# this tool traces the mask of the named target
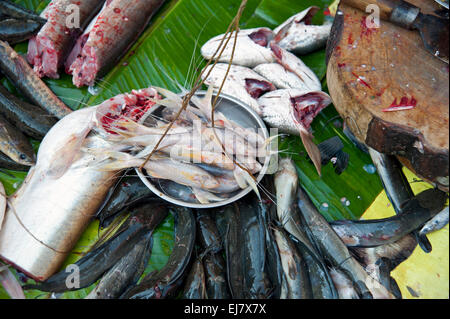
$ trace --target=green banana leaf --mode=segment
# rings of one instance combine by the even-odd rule
[[[228,25],[236,13],[241,1],[237,0],[168,0],[152,20],[149,26],[136,43],[107,76],[96,84],[96,95],[91,95],[86,88],[79,89],[73,86],[69,75],[63,75],[58,80],[44,79],[49,87],[70,107],[75,110],[87,106],[95,105],[117,94],[153,85],[167,88],[176,92],[182,87],[190,89],[199,72],[205,63],[200,54],[201,45],[214,36],[225,32]],[[342,132],[342,121],[331,104],[327,109],[321,112],[312,125],[316,143],[321,142],[333,136],[339,136],[345,145],[344,149],[350,156],[349,167],[340,175],[336,175],[331,164],[326,165],[322,172],[322,178],[318,176],[298,137],[290,136],[281,138],[279,145],[281,156],[289,156],[293,158],[297,166],[301,184],[311,197],[314,203],[328,220],[359,218],[382,190],[382,186],[377,175],[365,168],[372,163],[370,157],[355,147]],[[241,28],[260,27],[264,26],[274,28],[291,16],[312,5],[317,5],[323,10],[314,18],[313,23],[322,23],[325,17],[322,12],[332,1],[328,0],[249,0],[240,22]],[[154,243],[151,259],[145,273],[162,268],[165,264],[173,246],[173,217],[168,217],[154,233]],[[73,263],[99,239],[98,222],[93,221],[83,235],[65,264]],[[326,80],[325,49],[300,57],[320,77],[326,92]],[[0,180],[10,196],[19,186],[26,174],[0,169]],[[15,0],[15,2],[40,13],[49,2],[48,0]],[[61,298],[83,298],[93,287],[63,294]],[[38,291],[27,291],[25,295],[29,298],[48,298],[51,296]],[[27,43],[21,43],[14,48],[20,53],[26,53]],[[14,94],[20,95],[6,79],[1,80]],[[0,298],[7,298],[6,293],[0,289]]]

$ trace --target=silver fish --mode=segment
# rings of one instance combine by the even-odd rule
[[[440,212],[423,226],[419,233],[420,235],[424,235],[441,229],[446,226],[449,222],[449,206],[447,206]]]
[[[289,51],[302,55],[310,53],[319,49],[325,46],[331,31],[332,23],[325,23],[322,25],[311,25],[311,20],[320,8],[312,6],[291,17],[275,29],[274,30],[275,36],[274,41],[281,47]]]
[[[279,89],[294,89],[309,90],[309,88],[302,79],[292,72],[286,70],[283,66],[278,63],[265,63],[257,66],[252,70],[264,77],[272,83]]]
[[[271,63],[275,61],[271,51],[267,46],[274,36],[273,32],[267,28],[256,28],[252,29],[240,30],[238,32],[234,56],[233,59],[233,63],[241,66],[254,67],[262,63]],[[224,35],[222,34],[209,39],[202,47],[200,52],[205,59],[211,59],[218,49]],[[229,62],[232,55],[232,51],[235,40],[235,33],[233,33],[229,42],[223,52],[219,62]]]
[[[359,299],[358,293],[356,291],[352,283],[347,277],[344,273],[335,268],[331,268],[329,272],[329,273],[338,292],[340,300],[341,299]]]
[[[266,79],[251,69],[246,67],[235,65],[231,65],[230,71],[223,87],[222,92],[238,99],[252,108],[259,114],[261,114],[261,110],[256,99],[265,93],[276,89],[275,86]],[[221,86],[229,65],[226,63],[217,63],[205,81],[205,84],[212,86],[217,89]],[[203,74],[206,76],[213,66],[208,66]]]

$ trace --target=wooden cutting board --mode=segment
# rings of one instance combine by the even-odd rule
[[[368,28],[366,21],[368,13],[340,4],[327,46],[327,82],[330,94],[337,110],[357,139],[380,152],[397,156],[403,164],[422,178],[435,184],[443,190],[449,191],[449,66],[425,51],[418,31],[410,31],[381,20],[378,28]],[[409,2],[421,8],[423,13],[432,13],[439,7],[434,5],[434,1],[409,0]],[[413,109],[391,112],[382,110],[396,105],[414,105]]]

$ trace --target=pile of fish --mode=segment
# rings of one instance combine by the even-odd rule
[[[153,15],[165,1],[163,0],[143,0],[139,1],[109,0],[53,0],[40,15],[47,21],[36,36],[29,41],[28,50],[28,62],[33,65],[36,73],[41,77],[59,78],[58,70],[64,66],[66,73],[73,75],[73,82],[77,87],[94,85],[96,79],[105,75],[119,60],[128,50],[145,28]]]
[[[202,74],[205,83],[217,89],[221,87],[221,91],[238,99],[252,107],[262,118],[265,122],[283,132],[300,136],[305,147],[319,174],[321,170],[321,159],[319,150],[312,140],[313,136],[310,132],[310,125],[316,115],[331,103],[331,98],[322,89],[320,81],[312,70],[307,67],[293,52],[297,54],[306,54],[324,46],[331,30],[331,24],[312,25],[311,20],[320,8],[312,6],[293,16],[272,31],[268,28],[240,29],[237,34],[232,34],[227,46],[223,44],[224,35],[219,35],[206,42],[201,49],[201,53],[205,59],[215,59],[218,63],[207,67]],[[223,80],[228,71],[228,76],[222,88]],[[223,53],[218,57],[218,51]],[[233,65],[229,65],[231,58]]]
[[[97,282],[96,286],[86,298],[116,298],[149,299],[175,298],[190,299],[263,299],[267,298],[302,299],[401,298],[400,291],[390,272],[411,255],[417,244],[412,231],[418,229],[443,209],[448,196],[441,191],[433,189],[422,192],[405,203],[403,214],[385,219],[352,221],[348,220],[329,222],[323,218],[299,183],[294,164],[290,158],[282,158],[280,162],[279,171],[273,176],[267,175],[262,182],[269,192],[259,201],[254,194],[219,209],[197,210],[168,205],[157,198],[147,189],[142,188],[139,178],[129,175],[118,182],[97,215],[104,227],[112,225],[118,220],[126,219],[108,240],[100,242],[76,263],[80,270],[80,287],[67,289],[66,280],[69,275],[64,269],[42,283],[25,285],[23,289],[36,289],[52,293],[55,298],[65,291],[83,289]],[[166,218],[171,213],[175,219],[174,247],[167,263],[161,270],[142,275],[151,256],[153,230]]]

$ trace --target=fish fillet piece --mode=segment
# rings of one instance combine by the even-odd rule
[[[87,28],[85,32],[80,38],[70,54],[66,64],[66,72],[73,75],[73,82],[77,87],[86,86],[92,86],[96,78],[101,77],[109,71],[128,50],[148,24],[152,16],[164,2],[164,0],[144,0],[138,1],[110,0],[105,5],[93,23]]]
[[[34,71],[41,77],[59,78],[58,69],[62,66],[67,55],[70,51],[73,45],[73,41],[89,22],[92,17],[96,14],[105,0],[52,0],[40,16],[48,21],[41,29],[38,34],[29,41],[27,58],[29,63],[34,66]],[[79,17],[79,24],[77,27],[76,18]]]

